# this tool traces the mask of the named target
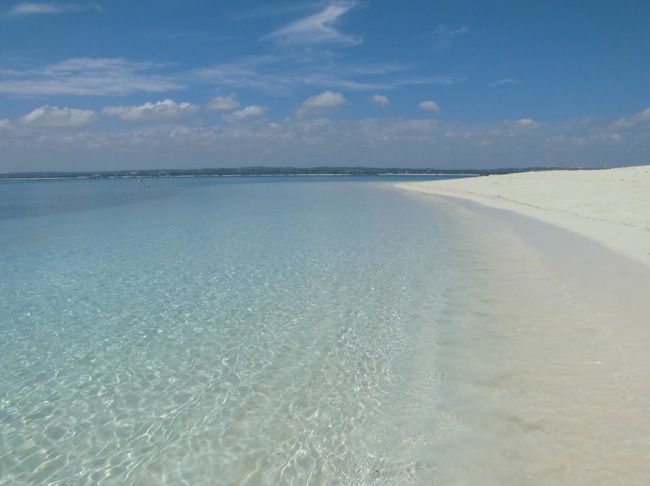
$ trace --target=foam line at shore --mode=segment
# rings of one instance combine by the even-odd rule
[[[555,171],[533,172],[439,181],[396,183],[399,188],[437,195],[466,199],[490,207],[508,210],[558,226],[594,240],[608,248],[650,266],[650,165],[626,168],[580,171]]]

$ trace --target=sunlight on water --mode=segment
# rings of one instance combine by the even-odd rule
[[[0,485],[8,484],[383,484],[644,484],[650,473],[650,421],[648,417],[648,311],[626,310],[617,291],[596,295],[562,273],[562,263],[535,249],[506,222],[428,197],[400,192],[386,184],[334,180],[218,179],[212,180],[156,180],[148,190],[131,181],[39,182],[4,184],[0,223]]]
[[[0,222],[0,316],[0,428],[0,483],[48,483],[232,484],[415,482],[437,477],[435,457],[422,453],[423,447],[438,445],[458,426],[440,403],[440,374],[435,369],[437,340],[460,288],[454,268],[462,258],[462,247],[453,244],[456,230],[450,215],[373,184],[336,182],[158,181],[146,194],[131,181],[22,183],[36,199],[65,188],[40,207],[5,209]],[[78,211],[77,202],[86,201],[91,210]]]

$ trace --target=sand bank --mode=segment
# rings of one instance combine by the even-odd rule
[[[594,240],[608,248],[650,266],[650,166],[634,167],[602,170],[533,172],[441,181],[411,182],[396,184],[400,188],[438,195],[467,199],[488,207],[508,210],[543,221]]]
[[[441,457],[462,451],[458,466],[441,483],[468,484],[614,484],[645,485],[650,474],[650,409],[646,406],[650,398],[650,359],[648,354],[650,302],[647,298],[650,287],[650,166],[600,171],[553,171],[457,180],[397,184],[401,188],[415,191],[408,194],[457,211],[454,217],[463,228],[468,241],[462,249],[474,263],[465,288],[467,307],[448,317],[446,328],[460,330],[443,336],[444,344],[438,351],[438,359],[446,378],[449,414],[460,436],[435,452]]]

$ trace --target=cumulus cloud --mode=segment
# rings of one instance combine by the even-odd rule
[[[287,165],[329,165],[334,158],[342,165],[355,165],[360,160],[372,161],[373,166],[394,167],[396,163],[402,166],[452,168],[510,167],[524,164],[531,166],[579,166],[626,165],[646,163],[650,147],[650,137],[646,129],[620,131],[613,129],[611,121],[596,118],[540,123],[538,129],[516,128],[509,122],[483,123],[447,122],[430,117],[383,117],[331,120],[318,117],[289,117],[273,122],[253,117],[252,122],[214,124],[206,118],[188,120],[187,124],[122,125],[118,131],[105,124],[86,130],[36,129],[13,119],[11,130],[0,131],[0,171],[35,170],[60,170],[74,164],[92,170],[132,167],[193,167],[197,160],[211,160],[216,165],[236,164],[240,166],[270,164],[278,160]]]
[[[197,106],[187,102],[179,102],[169,99],[165,99],[154,103],[148,102],[141,105],[133,106],[117,106],[104,108],[103,114],[110,116],[116,116],[123,120],[132,121],[155,120],[161,120],[180,117],[181,116],[193,113],[199,110]]]
[[[91,110],[86,110],[64,107],[60,108],[55,106],[44,105],[23,116],[20,121],[26,125],[55,128],[71,128],[84,126],[92,122],[97,118],[97,114]]]
[[[639,113],[627,118],[622,118],[618,120],[614,123],[614,127],[619,128],[626,128],[641,124],[650,122],[650,107],[647,108]]]
[[[336,107],[345,104],[347,101],[342,93],[330,91],[326,91],[322,93],[308,98],[302,103],[301,110],[303,112],[307,111],[322,110]]]
[[[383,95],[377,95],[377,94],[370,97],[370,101],[374,104],[381,107],[385,107],[389,105],[390,101],[388,97]]]
[[[363,41],[360,37],[343,34],[335,28],[336,22],[344,15],[354,8],[361,4],[356,1],[339,1],[330,4],[316,14],[310,15],[300,19],[270,34],[268,38],[285,43],[311,44],[316,43],[324,43],[357,44]]]
[[[9,119],[0,119],[0,130],[7,129],[11,128],[11,123]]]
[[[13,16],[34,15],[47,15],[73,13],[87,12],[90,11],[101,12],[102,10],[99,5],[94,3],[90,4],[53,3],[37,3],[25,2],[14,5],[8,13]]]
[[[234,110],[240,106],[235,94],[233,94],[226,97],[219,96],[214,98],[207,103],[205,107],[207,110],[214,111],[230,111]]]
[[[237,122],[249,119],[259,118],[265,115],[267,109],[259,105],[251,105],[239,110],[235,111],[228,115],[224,115],[224,120],[230,123]]]
[[[534,128],[539,127],[539,123],[534,120],[535,119],[529,118],[523,118],[514,121],[510,123],[511,125],[519,127],[532,128]]]
[[[440,107],[439,106],[436,102],[430,100],[426,100],[419,103],[418,106],[422,111],[436,112],[440,111]]]

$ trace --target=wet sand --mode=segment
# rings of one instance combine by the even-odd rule
[[[475,260],[476,278],[467,281],[468,310],[448,326],[459,329],[443,345],[450,420],[460,431],[437,454],[463,454],[442,479],[455,484],[645,484],[650,474],[650,410],[650,354],[647,350],[650,339],[650,269],[643,262],[642,244],[643,240],[643,194],[608,194],[598,189],[602,196],[637,202],[635,208],[618,207],[594,219],[595,209],[586,201],[561,211],[555,198],[545,200],[550,209],[540,209],[546,181],[557,180],[593,173],[569,172],[557,174],[541,173],[450,181],[399,184],[399,188],[419,191],[409,193],[432,204],[454,206],[470,234],[467,250]],[[504,198],[486,188],[511,187],[512,181],[526,183],[534,207],[526,205],[521,185],[516,195],[504,191]],[[616,177],[635,185],[632,175],[648,168],[638,168],[594,173],[597,179]],[[633,244],[620,245],[610,231],[626,235]],[[537,193],[529,180],[538,175],[542,178]],[[570,231],[564,227],[583,219],[584,223]],[[575,190],[569,198],[579,199]],[[641,223],[632,226],[634,217]],[[453,457],[442,461],[454,463]]]

